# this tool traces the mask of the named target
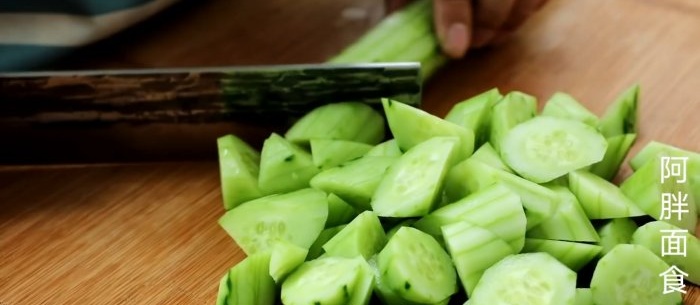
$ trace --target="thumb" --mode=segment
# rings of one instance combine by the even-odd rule
[[[472,8],[470,0],[434,0],[434,14],[435,28],[444,53],[452,58],[459,58],[463,57],[469,48],[472,33]]]

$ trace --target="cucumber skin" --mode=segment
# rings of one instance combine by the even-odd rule
[[[616,176],[623,162],[629,151],[636,141],[637,135],[635,134],[624,134],[607,138],[608,147],[602,161],[601,161],[590,166],[589,171],[601,177],[602,178],[610,181]]]
[[[672,266],[674,265],[688,274],[686,280],[696,284],[700,284],[700,240],[690,232],[685,234],[686,238],[686,256],[672,255],[662,256],[661,250],[662,244],[662,238],[663,234],[660,230],[680,230],[680,228],[662,221],[652,221],[638,228],[631,238],[630,243],[643,246],[651,251],[668,264]]]
[[[258,186],[258,177],[259,171],[260,153],[253,148],[244,141],[234,135],[227,135],[217,139],[217,143],[219,162],[221,187],[223,204],[225,209],[229,210],[247,201],[261,197],[262,193]]]
[[[634,233],[638,228],[637,224],[632,220],[628,218],[619,218],[617,219],[613,219],[598,229],[598,233],[601,238],[598,244],[603,247],[601,254],[606,254],[616,246],[619,244],[627,244],[631,243],[631,240]]]
[[[623,134],[632,133],[638,133],[638,104],[640,88],[638,84],[634,84],[619,95],[616,99],[606,110],[599,123],[599,129],[605,137],[610,137]]]

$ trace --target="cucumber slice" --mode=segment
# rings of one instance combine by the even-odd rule
[[[572,270],[577,272],[601,253],[603,247],[596,245],[574,242],[527,238],[522,252],[545,252],[551,255],[564,264]]]
[[[223,228],[236,242],[247,255],[252,255],[258,252],[269,251],[277,240],[286,240],[302,248],[308,248],[314,241],[323,229],[326,222],[328,210],[326,196],[323,192],[312,189],[304,189],[281,195],[271,195],[247,202],[227,212],[219,219],[219,223]]]
[[[327,198],[328,204],[328,218],[325,226],[326,228],[333,227],[341,225],[346,224],[353,220],[358,214],[354,207],[350,205],[335,194],[330,193]]]
[[[343,229],[347,225],[339,225],[341,226],[332,227],[325,229],[320,233],[318,237],[310,247],[307,256],[306,260],[312,260],[317,258],[324,254],[323,246],[327,242]]]
[[[461,199],[470,194],[497,183],[502,183],[520,197],[524,208],[527,220],[527,229],[531,229],[553,215],[556,210],[559,197],[554,191],[513,174],[493,168],[470,158],[461,162],[452,168],[445,180],[445,194],[448,201],[456,201]]]
[[[589,171],[607,180],[612,180],[617,174],[621,166],[629,151],[635,142],[637,135],[635,134],[625,134],[621,135],[613,136],[606,139],[608,146],[602,161],[594,164],[589,168]]]
[[[278,240],[272,248],[270,262],[269,273],[276,283],[281,283],[283,279],[305,261],[308,253],[308,248],[303,248],[284,240]]]
[[[598,242],[600,238],[593,225],[587,216],[574,194],[570,192],[567,187],[559,186],[551,186],[550,189],[556,192],[560,199],[558,203],[556,212],[550,217],[545,220],[539,225],[527,231],[527,237],[534,238],[569,241],[588,242]]]
[[[503,138],[500,152],[505,163],[516,172],[523,177],[537,183],[544,183],[565,175],[570,172],[593,164],[602,160],[607,148],[607,140],[592,127],[580,122],[558,118],[541,116],[530,120],[514,127]]]
[[[320,173],[311,179],[310,184],[312,187],[323,191],[327,193],[333,193],[351,205],[357,210],[362,211],[371,209],[370,202],[372,196],[379,185],[387,170],[397,159],[396,157],[375,157],[367,156],[343,164],[337,167],[326,170]]]
[[[404,153],[400,149],[396,140],[394,139],[390,139],[375,146],[364,155],[367,156],[373,156],[394,157],[399,157]]]
[[[443,226],[455,223],[466,222],[479,227],[485,229],[508,244],[514,254],[521,251],[525,238],[526,218],[519,196],[501,184],[495,184],[459,200],[436,210],[415,223],[414,227],[433,236],[439,241],[443,240]]]
[[[639,245],[622,244],[616,246],[598,262],[591,280],[591,288],[594,304],[619,305],[645,304],[666,305],[677,305],[682,304],[682,298],[680,293],[676,292],[664,294],[664,281],[660,274],[667,271],[670,267],[666,263],[649,250]]]
[[[469,157],[473,153],[474,147],[474,131],[444,120],[420,109],[401,103],[387,99],[383,99],[382,102],[387,119],[389,127],[401,150],[405,152],[411,148],[421,143],[434,137],[457,137],[459,140],[457,151],[459,160]]]
[[[265,194],[285,193],[308,187],[310,179],[319,172],[318,168],[314,165],[310,154],[301,148],[289,142],[277,134],[273,133],[264,143],[262,148],[259,178],[258,183],[261,191]]]
[[[631,242],[645,247],[654,253],[668,264],[672,266],[676,266],[684,272],[688,273],[686,280],[696,284],[700,284],[700,240],[695,236],[689,232],[684,233],[676,233],[675,236],[684,236],[685,240],[683,243],[685,255],[664,255],[662,242],[665,236],[669,236],[671,232],[665,232],[665,230],[682,230],[677,227],[662,221],[653,221],[642,226],[632,235]]]
[[[345,140],[358,142],[375,145],[381,142],[385,134],[383,117],[369,105],[357,102],[345,102],[324,105],[316,108],[308,113],[296,122],[285,134],[285,138],[297,144],[307,144],[312,139],[324,139]]]
[[[610,137],[618,135],[633,133],[635,135],[638,131],[638,114],[637,112],[639,96],[639,85],[635,84],[620,94],[612,104],[606,109],[605,113],[600,120],[599,129],[605,137]]]
[[[372,210],[382,217],[413,217],[427,215],[436,205],[443,189],[443,181],[449,169],[453,164],[459,139],[452,137],[434,137],[413,147],[400,157],[398,161],[390,167],[377,188],[371,202]]]
[[[304,263],[283,282],[281,290],[281,299],[283,304],[288,305],[314,305],[318,304],[329,305],[344,305],[349,304],[355,290],[361,282],[363,276],[362,271],[363,265],[368,264],[361,258],[353,258],[325,257]]]
[[[545,253],[528,253],[508,256],[487,270],[483,275],[469,301],[469,305],[516,304],[523,305],[573,305],[575,300],[577,275],[550,255]]]
[[[619,244],[627,244],[631,243],[632,236],[639,226],[630,218],[619,218],[617,219],[613,219],[599,228],[598,231],[600,238],[599,245],[602,246],[602,254],[605,255],[616,246]]]
[[[360,157],[369,151],[373,146],[363,143],[344,140],[318,139],[310,139],[310,145],[313,164],[322,170],[334,167],[346,162]]]
[[[508,243],[497,236],[489,230],[476,226],[468,222],[463,221],[443,226],[442,229],[447,248],[454,264],[462,284],[465,290],[470,297],[473,293],[474,289],[485,271],[505,257],[516,253]]]
[[[573,120],[581,122],[593,127],[597,127],[599,123],[599,118],[582,105],[573,97],[567,93],[559,92],[555,92],[546,103],[544,107],[543,106],[542,116],[558,117],[559,118]]]
[[[501,170],[511,173],[513,172],[503,161],[498,153],[493,147],[490,143],[486,142],[478,149],[474,153],[471,158],[472,159],[478,161],[495,168]]]
[[[220,280],[217,295],[216,301],[216,305],[226,305],[229,293],[230,293],[228,284],[229,282],[229,274],[227,271],[222,277]]]
[[[228,294],[226,301],[226,305],[273,305],[278,295],[274,280],[269,274],[270,254],[266,253],[258,253],[248,257],[229,270],[228,277]]]
[[[689,183],[676,183],[672,181],[667,181],[667,183],[661,183],[661,160],[658,158],[653,158],[622,182],[620,186],[621,191],[648,215],[657,220],[662,220],[693,233],[696,228],[698,219],[697,214],[697,205],[693,196]],[[662,200],[664,193],[668,194],[672,194],[680,200],[671,200],[671,202],[681,202],[688,205],[682,208],[688,212],[680,213],[680,219],[677,214],[672,214],[669,219],[661,219],[664,205]]]
[[[593,301],[593,297],[590,288],[577,288],[576,290],[576,294],[575,301],[574,305],[595,305]]]
[[[493,106],[491,115],[489,141],[497,151],[501,152],[502,142],[506,135],[516,126],[535,117],[537,110],[537,101],[535,97],[518,91],[514,91],[505,95],[505,97]]]
[[[233,135],[227,135],[217,139],[221,187],[224,209],[229,210],[239,205],[244,202],[261,197],[262,193],[258,187],[258,178],[260,157],[260,153],[258,152],[244,141]]]
[[[378,255],[377,264],[381,273],[383,284],[393,291],[400,297],[409,301],[428,304],[441,302],[457,292],[457,276],[449,256],[433,237],[414,228],[402,226],[388,242],[384,249]]]
[[[475,145],[480,146],[487,142],[489,138],[489,134],[491,111],[492,107],[504,97],[497,88],[493,88],[459,103],[455,104],[445,117],[446,120],[474,131],[475,135]]]
[[[587,171],[580,170],[569,173],[569,187],[571,191],[577,198],[589,219],[605,219],[642,216],[646,213],[638,208],[633,201],[624,194],[617,186],[606,180]]]
[[[382,249],[386,242],[386,235],[378,217],[372,211],[365,211],[359,215],[332,238],[324,244],[323,248],[328,255],[352,258],[359,255],[367,259],[374,255]]]

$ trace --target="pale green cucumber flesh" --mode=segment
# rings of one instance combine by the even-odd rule
[[[351,258],[361,256],[367,259],[379,252],[384,246],[386,242],[386,235],[379,219],[373,211],[365,211],[359,215],[327,242],[322,247],[328,255]]]
[[[229,293],[226,302],[227,305],[274,305],[278,295],[275,283],[273,279],[269,274],[270,253],[259,253],[248,257],[229,270],[228,279],[228,287]]]
[[[227,271],[222,277],[220,280],[217,292],[216,305],[226,305],[227,303],[229,292],[230,294],[229,287],[229,274]]]
[[[614,248],[599,260],[592,277],[591,284],[591,290],[593,298],[595,304],[618,305],[633,305],[644,304],[667,305],[682,305],[682,299],[681,294],[677,292],[664,294],[664,280],[661,275],[671,267],[649,250],[640,245],[620,244]]]
[[[551,255],[568,267],[574,271],[578,271],[600,254],[602,250],[601,246],[583,243],[563,241],[527,238],[522,252],[545,252]]]
[[[569,173],[569,187],[571,191],[576,197],[590,219],[606,219],[642,216],[646,213],[638,207],[633,200],[629,198],[614,184],[596,175],[586,171],[580,170]]]
[[[319,139],[310,139],[310,145],[312,160],[315,166],[322,170],[334,167],[351,160],[359,158],[369,151],[373,146],[365,143],[343,140]]]
[[[679,269],[688,274],[684,280],[700,285],[700,240],[690,232],[681,233],[682,229],[662,221],[652,221],[638,228],[631,237],[631,243],[643,246],[651,251],[671,266],[677,266]],[[664,249],[663,241],[665,237],[667,238],[673,235],[686,239],[682,242],[684,254],[676,253],[668,248]],[[664,250],[670,253],[663,253]]]
[[[375,284],[375,279],[373,270],[367,262],[363,260],[358,267],[358,277],[356,285],[350,297],[350,301],[346,304],[351,305],[368,305],[370,301]]]
[[[607,140],[592,127],[576,121],[540,116],[527,121],[512,128],[503,138],[500,149],[501,157],[508,166],[521,176],[537,183],[546,183],[573,171],[586,167],[602,160],[607,148]]]
[[[605,137],[609,137],[629,133],[638,133],[638,113],[639,85],[635,84],[620,94],[616,99],[606,110],[604,114],[600,119],[598,128]]]
[[[403,153],[399,147],[397,141],[394,139],[390,139],[375,146],[366,153],[365,156],[369,156],[392,157],[400,157]]]
[[[514,91],[507,94],[497,103],[492,108],[490,122],[489,141],[497,151],[501,152],[502,142],[504,138],[514,127],[535,117],[537,110],[537,101],[535,97],[518,91]]]
[[[310,179],[318,173],[319,169],[313,164],[311,155],[300,147],[273,133],[264,143],[261,154],[260,169],[258,180],[258,184],[261,191],[265,194],[285,193],[308,187]]]
[[[454,163],[458,140],[453,137],[434,137],[413,147],[400,157],[398,161],[391,166],[377,188],[371,202],[372,210],[382,217],[416,217],[426,215],[433,210],[443,189],[443,181],[449,169]]]
[[[325,227],[327,228],[345,224],[349,223],[353,219],[358,215],[357,210],[352,206],[336,195],[332,193],[330,193],[327,198],[328,204],[328,218]]]
[[[590,288],[577,288],[576,291],[576,296],[574,305],[595,305],[593,301],[593,297]]]
[[[511,173],[513,172],[503,161],[498,153],[493,147],[490,143],[486,142],[478,149],[474,153],[471,158],[472,159],[478,161],[495,168],[501,170]]]
[[[382,141],[385,133],[383,117],[369,105],[357,102],[344,102],[324,105],[316,108],[297,121],[285,134],[285,138],[295,143],[305,145],[312,139],[324,139],[345,140],[359,142],[374,145]]]
[[[637,135],[635,134],[624,134],[607,138],[608,147],[603,158],[601,161],[590,166],[589,171],[607,180],[612,180],[617,174],[621,166],[629,151],[635,142]]]
[[[323,245],[327,242],[345,227],[347,225],[338,225],[340,226],[331,227],[323,230],[314,242],[309,248],[306,260],[312,260],[317,258],[324,254]]]
[[[585,242],[598,242],[600,238],[595,228],[591,222],[587,217],[577,198],[571,193],[567,187],[561,186],[550,186],[549,188],[557,193],[560,199],[558,203],[556,212],[537,226],[527,231],[527,237],[534,238],[557,240]]]
[[[490,268],[484,273],[476,287],[472,296],[469,301],[469,305],[517,304],[522,305],[573,305],[575,299],[577,274],[571,270],[547,253],[526,253],[508,256]]]
[[[344,305],[349,303],[362,275],[360,267],[367,263],[361,258],[353,258],[325,257],[303,263],[282,283],[281,290],[281,299],[283,304],[288,305]]]
[[[270,265],[269,269],[270,275],[274,280],[278,284],[297,267],[305,261],[308,253],[308,249],[296,245],[284,240],[279,240],[273,246],[271,252]]]
[[[446,120],[467,128],[473,130],[475,134],[475,146],[481,146],[489,140],[490,127],[491,109],[503,96],[496,87],[466,100],[458,103],[454,105],[444,118]]]
[[[241,139],[233,135],[227,135],[217,139],[222,198],[225,210],[229,210],[244,202],[258,198],[263,196],[258,186],[258,180],[260,157],[260,153],[253,148]]]
[[[560,92],[555,92],[545,104],[542,111],[542,116],[548,116],[579,121],[593,127],[597,127],[599,123],[599,118],[589,110],[578,102],[574,97],[566,93]]]
[[[271,195],[247,202],[227,212],[219,219],[219,223],[224,229],[236,242],[247,255],[251,255],[261,251],[268,251],[278,239],[286,240],[302,248],[308,248],[316,239],[324,227],[328,211],[326,195],[320,191],[312,189],[305,189],[281,195]]]
[[[599,228],[598,231],[600,238],[599,245],[602,246],[602,254],[606,254],[616,246],[619,244],[629,244],[634,233],[638,227],[636,223],[631,218],[616,218],[618,219],[613,219]]]

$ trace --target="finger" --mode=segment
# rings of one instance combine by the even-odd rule
[[[468,49],[471,38],[472,9],[470,0],[434,0],[434,18],[436,31],[444,53],[451,58],[462,58]]]
[[[513,31],[519,28],[529,17],[543,6],[547,1],[545,0],[519,0],[515,6],[512,10],[510,15],[504,24],[503,23],[502,29],[509,31]]]
[[[385,0],[386,13],[390,13],[400,9],[406,5],[411,1],[409,0]]]

